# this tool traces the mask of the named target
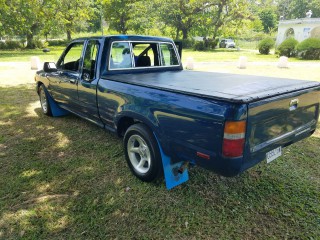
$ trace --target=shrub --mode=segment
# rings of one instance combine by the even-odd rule
[[[298,56],[304,59],[312,60],[316,60],[320,59],[320,39],[313,38],[309,38],[299,43],[296,47],[296,49],[298,53]]]
[[[194,45],[194,50],[198,51],[202,51],[206,50],[205,44],[204,41],[196,41],[196,43]]]
[[[1,41],[0,42],[0,49],[7,49],[5,48],[6,46],[5,42]]]
[[[39,48],[40,49],[48,47],[48,42],[40,40],[41,39],[38,39],[34,40],[34,42],[35,48]]]
[[[20,42],[21,45],[24,49],[27,45],[27,40],[25,39],[21,39]]]
[[[259,42],[258,47],[259,51],[261,54],[265,54],[266,55],[270,53],[270,49],[275,45],[275,41],[272,38],[268,37],[264,39]]]
[[[217,38],[215,39],[207,39],[205,42],[205,48],[208,49],[215,49],[219,42],[219,39]]]
[[[63,40],[59,39],[57,40],[49,40],[47,41],[49,46],[61,46],[65,47],[69,42],[68,40]]]
[[[279,45],[277,49],[277,54],[278,52],[279,56],[294,57],[296,54],[295,46],[299,43],[296,39],[292,38],[288,38]]]
[[[219,40],[218,38],[216,39],[205,39],[202,41],[196,41],[193,47],[194,49],[194,50],[198,51],[202,51],[211,50],[215,49],[218,44]]]
[[[178,40],[176,41],[181,41],[182,43],[182,48],[185,49],[192,48],[194,46],[195,42],[195,40],[191,39],[181,39],[183,40]]]
[[[3,46],[4,47],[3,49],[13,50],[15,49],[19,49],[23,48],[23,44],[19,41],[11,40],[6,40]]]

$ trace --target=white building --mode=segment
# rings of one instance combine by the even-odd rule
[[[286,38],[293,37],[300,42],[306,39],[311,37],[314,38],[319,38],[320,40],[320,18],[300,18],[302,19],[284,20],[280,20],[278,27],[278,33],[276,43],[277,46],[283,42]]]

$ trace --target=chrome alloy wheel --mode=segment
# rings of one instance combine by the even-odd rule
[[[150,150],[144,139],[140,136],[136,134],[133,134],[129,139],[127,143],[127,149],[129,158],[132,165],[136,171],[142,174],[149,172],[151,160],[151,155]]]
[[[40,92],[40,101],[42,109],[44,113],[47,113],[48,110],[47,97],[45,92],[44,89],[41,89]]]

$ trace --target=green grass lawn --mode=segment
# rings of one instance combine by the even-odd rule
[[[195,51],[191,49],[184,49],[182,55],[182,60],[185,62],[188,57],[192,57],[196,62],[233,62],[238,60],[240,56],[246,56],[249,62],[279,62],[279,57],[274,54],[274,50],[271,51],[271,54],[267,55],[263,55],[258,52],[258,50],[250,49],[239,49],[241,50],[233,49],[217,49],[209,51],[201,52],[203,51]],[[290,58],[289,61],[292,62],[319,62],[319,60],[313,61],[304,61],[297,58]]]
[[[263,55],[259,54],[257,50],[246,49],[242,49],[239,51],[236,49],[217,49],[210,51],[203,52],[201,51],[195,51],[191,49],[184,49],[183,51],[182,58],[185,62],[188,57],[192,57],[195,61],[200,62],[209,62],[232,61],[236,61],[238,60],[240,56],[247,56],[248,60],[253,61],[270,61],[275,62],[279,60],[277,56],[273,54],[265,55]]]
[[[74,116],[51,118],[42,114],[37,96],[32,84],[18,87],[0,87],[0,239],[175,239],[317,239],[320,235],[320,167],[319,163],[320,129],[311,137],[284,149],[284,155],[270,164],[262,163],[237,177],[225,178],[199,168],[190,169],[190,181],[170,191],[166,190],[163,179],[156,183],[143,183],[133,176],[126,165],[120,139],[89,123]]]
[[[42,62],[47,61],[52,62],[56,62],[65,48],[66,47],[49,47],[50,51],[51,52],[45,53],[40,49],[28,50],[0,50],[0,62],[29,62],[31,57],[34,56],[38,56]]]

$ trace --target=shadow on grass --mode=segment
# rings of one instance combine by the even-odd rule
[[[162,181],[154,184],[143,183],[132,176],[126,165],[122,150],[122,140],[72,115],[60,118],[52,118],[42,115],[35,90],[29,87],[16,88],[0,88],[0,232],[0,239],[15,239],[21,237],[31,239],[63,238],[88,239],[130,238],[181,239],[190,238],[219,239],[312,238],[319,236],[319,169],[318,160],[320,139],[310,138],[285,150],[284,157],[269,165],[262,164],[236,178],[224,178],[198,168],[190,169],[190,182],[168,192]]]

